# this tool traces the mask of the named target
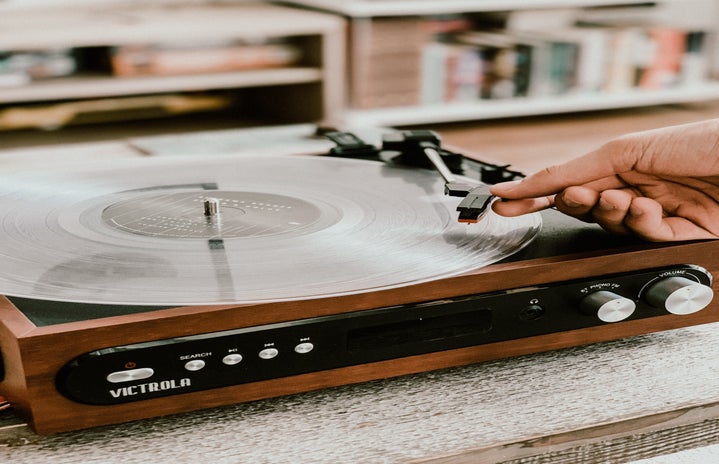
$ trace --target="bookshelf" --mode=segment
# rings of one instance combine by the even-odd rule
[[[346,18],[350,24],[348,61],[350,81],[348,85],[348,107],[344,121],[351,126],[377,125],[396,126],[613,109],[668,104],[698,102],[719,99],[719,82],[713,79],[716,50],[716,25],[719,18],[719,7],[711,0],[668,0],[653,2],[604,0],[450,0],[443,2],[423,0],[292,0],[292,4],[335,13]],[[557,91],[555,83],[541,90],[519,92],[516,77],[524,75],[515,68],[512,72],[512,89],[495,93],[482,88],[488,61],[484,54],[487,49],[511,50],[535,59],[540,44],[566,42],[575,45],[571,83]],[[617,84],[619,64],[611,62],[612,79],[579,88],[581,53],[603,40],[604,50],[601,61],[607,68],[584,66],[584,74],[610,73],[608,60],[615,55],[628,55],[629,47],[645,47],[631,53],[666,57],[670,53],[658,44],[658,35],[676,33],[673,40],[683,40],[686,53],[689,41],[699,37],[701,52],[678,58],[675,73],[658,85],[648,84],[639,75],[649,73],[647,64],[623,63],[621,85]],[[601,28],[601,33],[594,30],[595,42],[588,45],[583,32]],[[489,31],[500,38],[466,38],[484,35]],[[527,68],[526,75],[536,80],[535,68]],[[625,42],[622,49],[616,48],[619,41],[618,36]],[[601,27],[588,27],[587,23],[601,23]],[[576,24],[580,21],[586,24],[580,31]],[[491,66],[498,66],[494,58],[490,58]],[[496,40],[509,40],[509,46]]]
[[[49,1],[25,8],[11,2],[6,6],[0,5],[0,130],[30,127],[35,112],[38,128],[63,124],[70,118],[48,123],[47,119],[60,107],[78,117],[88,108],[99,108],[99,114],[118,110],[134,110],[133,117],[141,115],[135,107],[141,103],[172,106],[179,112],[223,109],[237,119],[296,123],[336,118],[345,107],[345,21],[335,15],[261,3],[235,2],[188,2],[151,2],[140,5],[129,2],[79,2],[74,7]],[[51,71],[67,67],[70,72],[37,77],[28,72],[3,69],[3,58],[20,56],[24,60],[47,53],[56,54],[47,66]],[[133,59],[141,64],[120,71],[117,62],[124,57],[132,64]],[[178,98],[183,98],[181,106],[166,102]],[[23,118],[14,118],[19,109],[24,109]],[[215,100],[215,105],[207,105],[208,96]]]

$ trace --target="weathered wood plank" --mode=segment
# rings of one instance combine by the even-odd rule
[[[0,461],[18,464],[82,462],[127,463],[153,459],[161,452],[165,462],[190,462],[189,455],[200,449],[208,462],[402,463],[441,457],[459,459],[467,452],[468,462],[484,462],[471,454],[477,450],[487,453],[487,462],[508,461],[546,462],[544,455],[565,463],[600,452],[607,462],[622,462],[716,442],[719,384],[719,324],[710,324],[603,343],[349,386],[118,425],[40,437],[23,428],[0,429]]]

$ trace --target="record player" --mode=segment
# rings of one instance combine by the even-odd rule
[[[719,244],[713,240],[656,245],[610,234],[552,211],[515,218],[501,218],[490,211],[486,183],[522,175],[508,168],[446,151],[426,133],[402,132],[386,136],[382,148],[367,144],[349,134],[333,133],[337,148],[317,156],[299,155],[170,157],[87,163],[67,171],[43,170],[2,176],[0,199],[2,205],[0,297],[0,390],[38,433],[52,433],[146,418],[598,342],[719,320],[719,307],[712,299]]]

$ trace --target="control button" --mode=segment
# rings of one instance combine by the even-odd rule
[[[127,382],[144,379],[148,378],[155,374],[153,368],[140,368],[134,369],[114,372],[109,374],[106,378],[108,382],[115,383],[120,383]]]
[[[275,357],[279,354],[279,352],[276,348],[270,347],[271,348],[266,348],[260,351],[259,353],[259,357],[266,360],[271,359]]]
[[[545,314],[545,309],[541,306],[537,304],[531,304],[519,310],[519,318],[524,321],[533,321],[541,318]]]
[[[224,357],[223,356],[222,362],[226,365],[234,365],[240,363],[243,359],[242,355],[234,353],[235,354],[229,354]]]
[[[634,301],[611,292],[602,290],[591,293],[583,298],[580,303],[580,307],[582,311],[588,314],[594,314],[601,320],[608,323],[621,321],[629,317],[636,310],[636,305]]]
[[[683,315],[689,314],[700,311],[710,304],[713,298],[713,290],[708,286],[681,276],[673,276],[675,277],[664,278],[650,286],[646,291],[644,298],[652,306],[665,309],[672,314]]]
[[[301,354],[305,354],[311,352],[314,348],[314,347],[313,343],[309,342],[302,342],[295,346],[294,351],[297,353]]]
[[[195,359],[197,360],[192,360],[187,362],[184,366],[186,370],[191,371],[198,371],[204,368],[206,364],[205,361],[200,359]]]

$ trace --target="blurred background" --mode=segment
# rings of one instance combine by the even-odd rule
[[[574,0],[299,0],[288,2],[252,2],[240,0],[0,0],[0,148],[95,140],[227,128],[277,126],[308,123],[347,128],[362,126],[422,126],[696,103],[719,101],[718,61],[719,0],[608,1]]]

